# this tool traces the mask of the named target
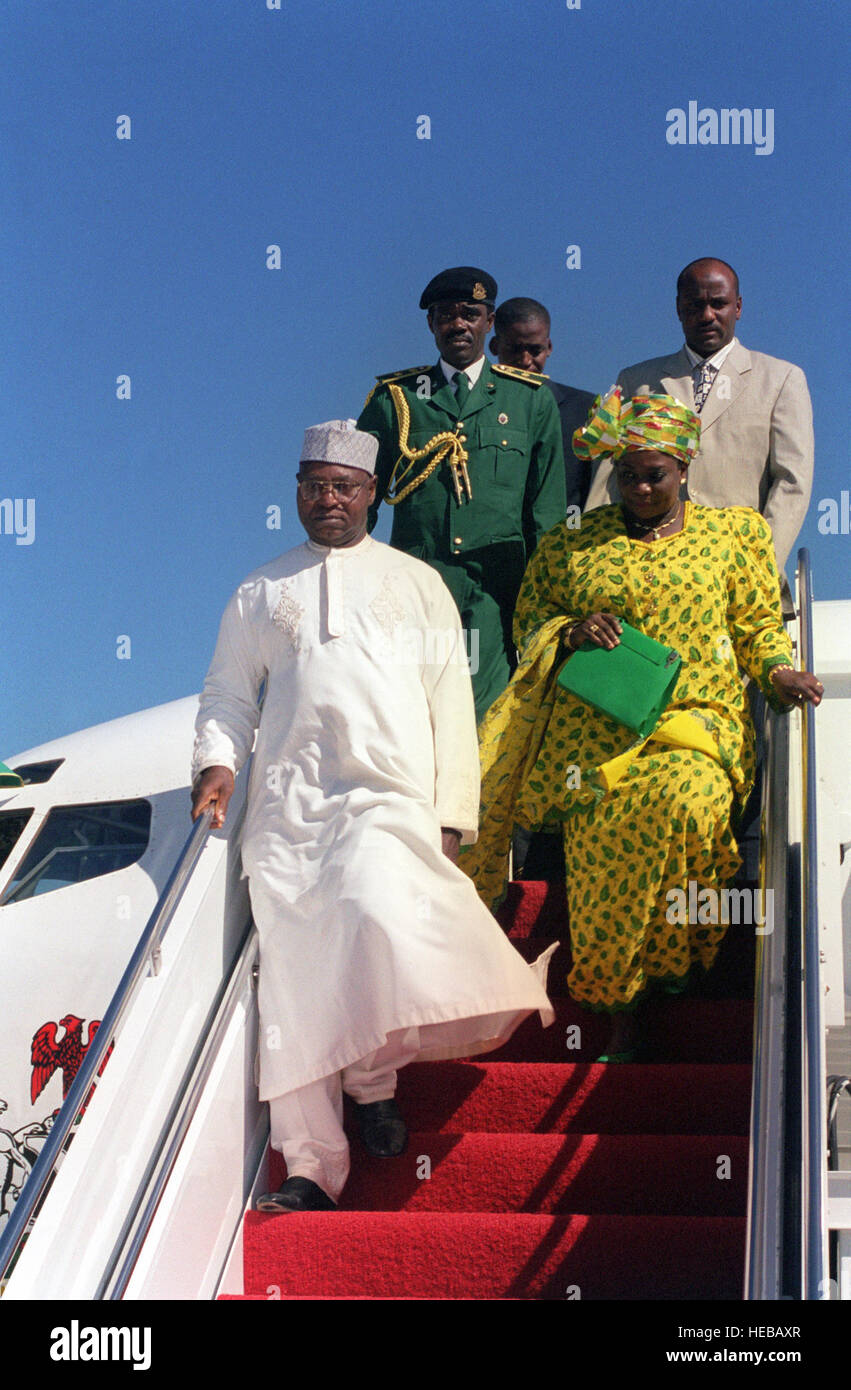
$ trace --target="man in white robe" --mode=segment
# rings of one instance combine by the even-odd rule
[[[254,748],[241,850],[260,940],[260,1097],[270,1103],[272,1145],[283,1153],[289,1177],[280,1191],[260,1198],[259,1209],[277,1211],[333,1209],[349,1173],[349,1150],[342,1124],[342,1091],[354,1098],[361,1138],[372,1154],[401,1153],[407,1133],[394,1101],[397,1068],[410,1061],[468,1055],[497,1047],[535,1009],[548,1024],[554,1016],[539,976],[519,956],[456,864],[459,846],[477,838],[479,767],[471,678],[457,609],[441,578],[425,563],[370,538],[365,527],[375,488],[376,439],[343,420],[308,429],[299,470],[298,510],[309,540],[249,576],[228,604],[201,698],[193,763],[193,817],[214,804],[214,826],[222,825],[235,774]]]

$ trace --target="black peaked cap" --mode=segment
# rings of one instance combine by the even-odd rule
[[[426,310],[432,305],[440,301],[461,301],[494,305],[497,297],[497,281],[479,267],[461,266],[442,271],[431,280],[423,292],[419,304],[420,309]]]

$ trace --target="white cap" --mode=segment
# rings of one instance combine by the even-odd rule
[[[300,462],[310,461],[331,463],[360,469],[371,474],[375,471],[378,448],[378,441],[374,435],[358,430],[355,419],[328,421],[308,428],[305,432]]]

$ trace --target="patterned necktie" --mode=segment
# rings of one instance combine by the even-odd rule
[[[470,392],[469,380],[463,371],[458,370],[453,375],[453,380],[457,402],[460,411],[466,402]]]
[[[708,395],[717,370],[707,360],[694,368],[694,389],[695,409],[696,413],[700,413]]]

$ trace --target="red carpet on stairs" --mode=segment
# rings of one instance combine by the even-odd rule
[[[337,1213],[246,1216],[244,1232],[245,1299],[607,1300],[740,1299],[743,1279],[751,1061],[752,932],[731,928],[717,966],[697,995],[661,997],[648,1023],[646,1060],[631,1064],[594,1064],[605,1043],[607,1020],[584,1012],[566,996],[569,951],[560,946],[550,971],[550,992],[557,1005],[557,1022],[545,1031],[536,1017],[527,1021],[504,1048],[482,1061],[413,1064],[399,1073],[398,1101],[410,1128],[409,1149],[397,1159],[374,1159],[352,1141],[352,1174]],[[517,882],[499,916],[525,958],[532,959],[564,930],[564,886]],[[286,1177],[278,1154],[270,1155],[270,1186]]]
[[[254,1289],[280,1289],[280,1296],[347,1297],[353,1293],[373,1297],[407,1296],[472,1300],[510,1298],[539,1299],[704,1299],[709,1284],[714,1298],[736,1299],[740,1292],[744,1219],[478,1213],[366,1213],[338,1212],[283,1216],[249,1215],[246,1219],[245,1243],[250,1244]]]

